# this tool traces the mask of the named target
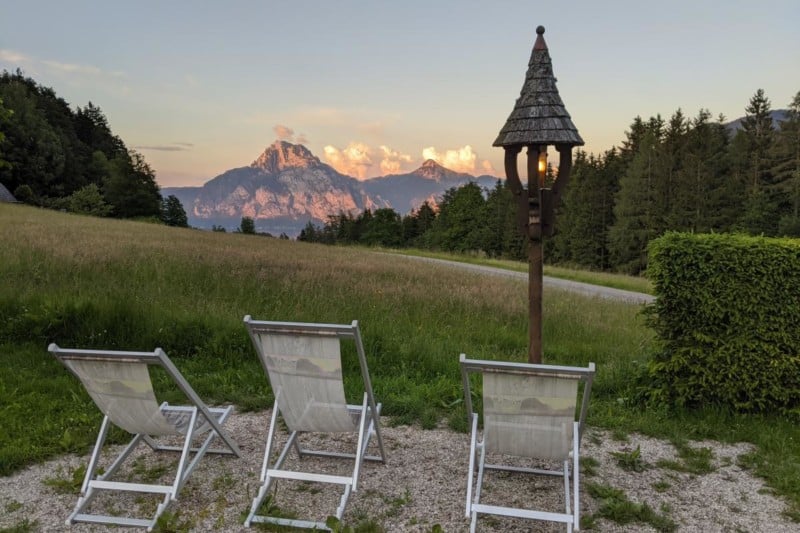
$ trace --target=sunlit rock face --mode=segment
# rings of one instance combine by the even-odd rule
[[[312,168],[322,166],[321,161],[302,145],[297,145],[282,141],[277,141],[265,149],[265,150],[250,166],[261,170],[265,173],[270,174],[278,173],[291,168]]]
[[[441,179],[457,176],[460,174],[447,169],[437,163],[433,159],[428,159],[413,173],[423,178],[439,182],[443,180]]]
[[[310,221],[323,226],[330,216],[343,212],[355,215],[366,209],[392,208],[402,216],[417,208],[426,200],[433,206],[446,190],[473,181],[486,188],[494,186],[496,178],[489,176],[477,177],[452,171],[430,160],[411,173],[385,176],[362,181],[340,173],[316,157],[304,146],[281,141],[269,145],[250,165],[229,170],[209,181],[201,187],[162,188],[162,196],[175,194],[184,206],[191,226],[205,228],[217,225],[232,230],[239,226],[242,217],[254,218],[257,230],[277,235],[284,232],[293,237]]]
[[[365,209],[374,209],[388,206],[385,202],[372,200],[363,189],[359,181],[339,173],[321,161],[303,146],[280,141],[276,141],[248,166],[230,170],[211,180],[202,187],[190,208],[190,217],[207,220],[228,218],[239,219],[244,216],[254,218],[257,227],[269,225],[259,223],[277,219],[302,221],[303,225],[310,220],[317,223],[324,223],[330,215],[343,212],[356,214]]]

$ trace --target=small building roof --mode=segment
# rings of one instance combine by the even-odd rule
[[[0,202],[7,202],[16,203],[18,202],[8,189],[0,182]]]
[[[539,25],[536,30],[537,36],[532,52],[525,80],[520,95],[507,121],[492,146],[521,146],[551,144],[564,144],[572,146],[580,146],[584,143],[564,106],[557,89],[549,51],[543,37],[545,29]]]

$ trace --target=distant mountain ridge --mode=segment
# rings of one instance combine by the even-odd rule
[[[406,214],[419,206],[425,201],[436,203],[436,198],[449,188],[457,187],[469,182],[476,182],[480,187],[492,188],[497,181],[497,177],[486,175],[476,177],[466,173],[461,173],[450,170],[429,159],[424,162],[422,166],[412,172],[373,178],[362,182],[368,193],[374,197],[386,200],[394,210],[402,214]]]
[[[775,129],[779,129],[779,124],[789,118],[789,109],[777,109],[769,112],[770,116],[772,120],[772,124]],[[746,117],[743,116],[736,119],[725,124],[725,126],[731,135],[735,134],[738,130],[742,128],[742,122]]]
[[[163,196],[174,195],[182,202],[191,226],[208,229],[215,225],[231,230],[237,227],[244,216],[253,217],[258,231],[295,236],[310,221],[323,225],[329,216],[344,212],[358,213],[366,209],[391,208],[403,215],[427,201],[435,201],[445,190],[473,181],[484,187],[492,187],[498,178],[491,176],[474,176],[449,170],[431,160],[426,161],[420,168],[410,173],[385,176],[362,181],[340,173],[317,158],[304,146],[283,141],[277,141],[271,145],[248,166],[231,169],[210,180],[201,187],[166,187],[161,190]]]

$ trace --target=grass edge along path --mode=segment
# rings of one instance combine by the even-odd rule
[[[552,277],[646,294],[654,295],[652,284],[644,277],[640,277],[614,273],[584,270],[558,265],[544,265],[544,275]],[[524,273],[528,272],[528,262],[492,258],[476,254],[463,254],[414,249],[388,249],[380,248],[380,252],[392,254],[431,258],[486,266]],[[373,247],[364,249],[375,250]]]

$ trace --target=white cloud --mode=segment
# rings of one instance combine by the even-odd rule
[[[0,62],[15,64],[14,67],[20,67],[38,74],[42,71],[47,71],[70,83],[77,84],[91,84],[95,87],[99,84],[111,83],[117,92],[125,92],[128,88],[119,85],[120,81],[128,77],[121,71],[108,71],[94,65],[70,63],[49,59],[43,59],[26,55],[9,49],[0,49]]]
[[[296,135],[293,129],[285,125],[277,124],[273,128],[278,140],[285,141],[297,144],[307,144],[308,140],[305,134],[301,133]]]
[[[412,163],[412,157],[407,154],[403,154],[384,145],[379,146],[382,157],[380,165],[381,174],[385,175],[390,174],[397,174],[407,169],[407,164]]]
[[[484,173],[492,175],[496,175],[496,172],[493,166],[490,161],[486,160],[482,160],[481,167]]]
[[[152,145],[139,145],[134,147],[135,149],[140,150],[144,150],[168,152],[175,152],[186,151],[192,149],[194,145],[193,143],[179,142],[173,142],[175,143]]]
[[[324,157],[327,163],[340,172],[363,180],[381,175],[396,174],[409,170],[415,160],[412,156],[393,149],[383,144],[375,149],[363,142],[351,141],[346,148],[341,150],[331,145],[324,146]]]
[[[40,60],[41,64],[53,71],[70,76],[76,76],[79,78],[100,79],[104,78],[113,79],[126,78],[125,73],[121,71],[106,71],[98,67],[91,65],[69,63],[65,63],[51,60]]]
[[[349,143],[347,147],[341,150],[331,145],[324,146],[324,158],[332,167],[341,173],[349,175],[361,180],[366,179],[373,164],[371,156],[372,151],[370,147],[363,143],[353,141]]]
[[[458,172],[462,172],[474,174],[476,166],[477,155],[472,149],[470,145],[465,146],[457,149],[446,150],[440,153],[435,147],[428,147],[423,149],[422,154],[425,160],[431,159],[448,169]]]
[[[58,62],[49,60],[42,60],[42,64],[54,70],[70,74],[75,74],[73,73],[96,76],[102,74],[102,70],[97,67],[89,65],[84,65]]]
[[[291,141],[294,137],[294,130],[287,126],[278,124],[273,127],[273,130],[277,136],[278,140],[284,140]]]
[[[4,49],[0,49],[0,61],[4,61],[12,63],[16,63],[27,62],[30,58],[20,53],[10,50]]]

